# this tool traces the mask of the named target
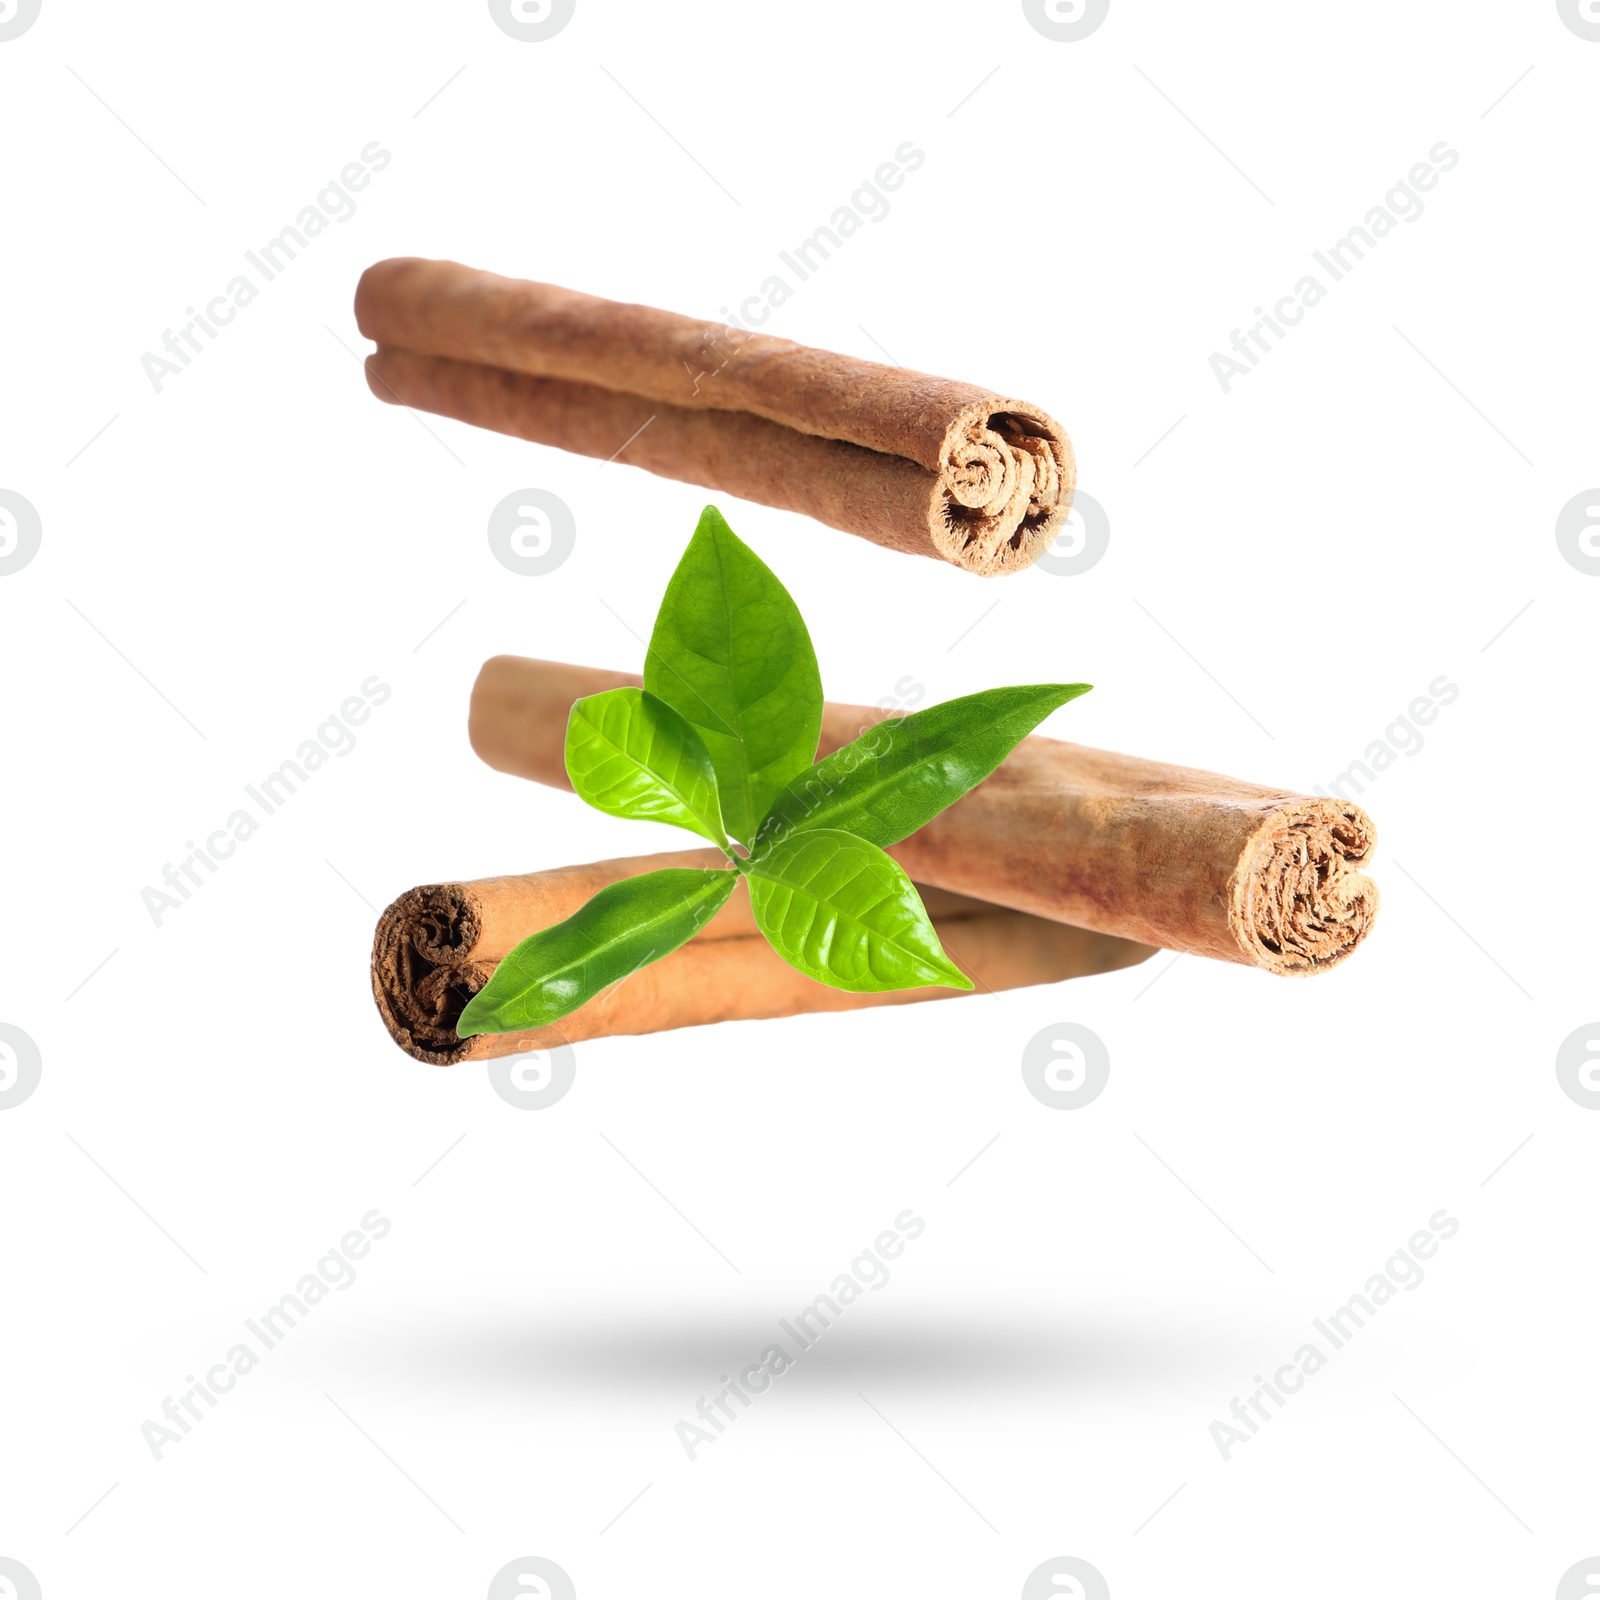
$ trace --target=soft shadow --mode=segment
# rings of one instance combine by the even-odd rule
[[[946,1318],[937,1324],[886,1320],[857,1304],[805,1348],[779,1326],[731,1314],[636,1321],[622,1315],[476,1322],[445,1320],[376,1332],[369,1327],[319,1341],[319,1364],[334,1363],[366,1376],[429,1389],[557,1389],[618,1395],[626,1391],[701,1388],[722,1373],[737,1373],[776,1342],[797,1362],[791,1381],[845,1394],[869,1385],[977,1395],[1012,1391],[1108,1394],[1189,1388],[1199,1380],[1235,1386],[1241,1369],[1281,1341],[1260,1327],[1213,1328],[1042,1316],[1028,1322]]]

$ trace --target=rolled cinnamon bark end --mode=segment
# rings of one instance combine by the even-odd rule
[[[1378,886],[1360,870],[1376,843],[1371,821],[1357,806],[1309,797],[1271,813],[1249,841],[1231,885],[1229,925],[1251,963],[1278,974],[1300,974],[1324,970],[1344,959],[1368,935],[1378,910]]]
[[[488,974],[471,961],[479,927],[478,907],[466,884],[426,885],[405,892],[382,913],[376,930],[371,965],[373,995],[384,1024],[395,1042],[418,1061],[447,1066],[464,1058],[472,1041],[456,1038],[455,1025],[469,999],[487,980]]]
[[[358,326],[381,347],[368,364],[369,383],[377,396],[536,442],[608,459],[803,514],[899,551],[932,556],[986,577],[1025,568],[1050,545],[1070,511],[1076,468],[1066,432],[1041,409],[973,385],[807,347],[772,336],[437,261],[398,257],[365,271],[355,296]]]
[[[934,547],[943,558],[981,576],[996,576],[1031,565],[1052,543],[1070,511],[1076,478],[1075,460],[1065,432],[1044,413],[1021,402],[990,397],[963,408],[947,430],[941,453],[937,502],[929,525]]]
[[[730,1020],[751,1020],[958,997],[963,991],[931,988],[859,995],[819,984],[783,962],[754,926],[747,895],[738,892],[690,943],[613,987],[551,1027],[459,1040],[454,1029],[470,997],[486,984],[496,965],[520,940],[574,913],[601,887],[624,878],[667,867],[717,865],[722,859],[716,851],[692,851],[618,860],[513,877],[420,887],[404,893],[379,917],[370,971],[377,1009],[394,1042],[418,1061],[441,1066],[488,1059],[607,1036],[643,1034]],[[1155,952],[1148,946],[1053,923],[928,887],[923,900],[947,953],[983,993],[1054,982],[1133,966]]]
[[[1034,736],[1023,740],[989,778],[890,851],[915,881],[1043,918],[1176,951],[1251,965],[1282,976],[1316,973],[1336,965],[1364,940],[1377,913],[1378,889],[1362,870],[1374,849],[1375,828],[1361,808],[1174,765]],[[563,732],[573,699],[639,680],[637,676],[503,655],[486,662],[473,689],[468,734],[478,755],[497,770],[564,788]],[[880,710],[829,702],[824,709],[819,753],[827,756],[887,715]]]

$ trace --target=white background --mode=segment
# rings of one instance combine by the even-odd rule
[[[1549,4],[1113,6],[1090,38],[1054,43],[1016,5],[655,6],[583,0],[558,38],[518,43],[478,5],[146,8],[47,1],[35,26],[0,47],[5,243],[0,483],[38,508],[43,548],[0,586],[7,806],[0,1018],[38,1043],[41,1086],[0,1120],[1,1555],[26,1564],[46,1595],[480,1594],[515,1556],[558,1561],[582,1595],[1012,1595],[1051,1556],[1091,1561],[1115,1595],[1549,1594],[1596,1550],[1595,1159],[1600,1118],[1557,1086],[1557,1045],[1595,1017],[1593,632],[1600,583],[1557,550],[1558,511],[1596,481],[1594,111],[1600,56]],[[759,506],[723,506],[800,602],[832,697],[871,702],[909,677],[928,702],[1002,683],[1085,678],[1099,686],[1045,731],[1292,788],[1327,784],[1442,674],[1460,696],[1359,798],[1377,820],[1383,911],[1369,943],[1335,973],[1296,982],[1190,958],[1004,997],[585,1044],[572,1093],[548,1111],[514,1110],[475,1068],[424,1068],[387,1041],[366,988],[373,911],[406,887],[677,845],[476,763],[464,730],[477,665],[501,650],[631,669],[703,492],[378,405],[364,387],[350,300],[361,268],[392,254],[434,255],[710,317],[754,289],[906,139],[927,162],[767,324],[783,336],[997,386],[1061,417],[1112,529],[1109,554],[1087,574],[979,581]],[[784,1380],[691,1464],[673,1426],[909,1206],[927,1231]],[[158,1464],[139,1430],[373,1207],[393,1222],[350,1289],[331,1295]],[[393,688],[349,755],[329,764],[158,929],[139,897],[373,673]],[[1207,1430],[1442,1207],[1460,1232],[1228,1463]],[[310,247],[158,395],[139,361],[374,140],[393,161]],[[1207,362],[1443,140],[1460,164],[1228,395]],[[488,550],[489,509],[527,486],[559,494],[577,517],[575,553],[548,577],[514,576]],[[1061,1020],[1093,1028],[1112,1054],[1110,1087],[1084,1110],[1049,1110],[1023,1087],[1023,1045]]]

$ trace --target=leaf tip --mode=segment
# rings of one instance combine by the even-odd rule
[[[1094,685],[1087,683],[1065,683],[1051,686],[1055,703],[1053,709],[1058,709],[1068,703],[1092,691]]]
[[[455,1031],[457,1038],[464,1039],[494,1031],[492,1018],[488,1014],[491,1008],[482,1003],[484,991],[480,991],[468,1001],[456,1023]]]
[[[732,534],[732,530],[726,519],[717,506],[709,503],[703,507],[696,528],[694,536],[698,537],[704,534],[713,536],[724,533]]]

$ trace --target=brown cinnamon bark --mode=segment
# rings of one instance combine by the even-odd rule
[[[1020,570],[1049,547],[1069,511],[1076,472],[1070,444],[1060,426],[1038,408],[976,386],[810,348],[767,335],[436,261],[398,257],[367,269],[355,295],[358,326],[381,347],[368,361],[368,381],[377,397],[586,455],[621,460],[657,473],[803,514],[895,549],[936,557],[985,576]]]
[[[574,913],[601,888],[623,878],[667,867],[714,867],[725,863],[719,851],[701,850],[624,859],[519,876],[415,888],[384,911],[375,934],[371,973],[377,1008],[396,1044],[420,1061],[447,1066],[612,1035],[649,1033],[720,1021],[757,1019],[958,997],[962,990],[922,989],[866,995],[829,988],[799,973],[776,954],[756,929],[744,886],[685,947],[633,975],[549,1028],[457,1039],[454,1027],[469,997],[485,984],[500,960],[522,939]],[[1144,945],[1046,921],[927,887],[922,897],[947,952],[983,993],[1059,981],[1134,965],[1154,952]]]
[[[1024,740],[990,778],[890,852],[917,881],[1047,918],[1169,949],[1252,965],[1281,975],[1320,972],[1342,960],[1368,934],[1379,903],[1376,885],[1360,870],[1372,852],[1376,833],[1368,816],[1353,805],[1035,736]],[[475,751],[493,768],[554,786],[569,787],[564,768],[564,728],[573,699],[640,680],[636,675],[502,656],[485,663],[473,691],[468,732]],[[886,713],[831,703],[825,707],[820,754],[838,749]]]

